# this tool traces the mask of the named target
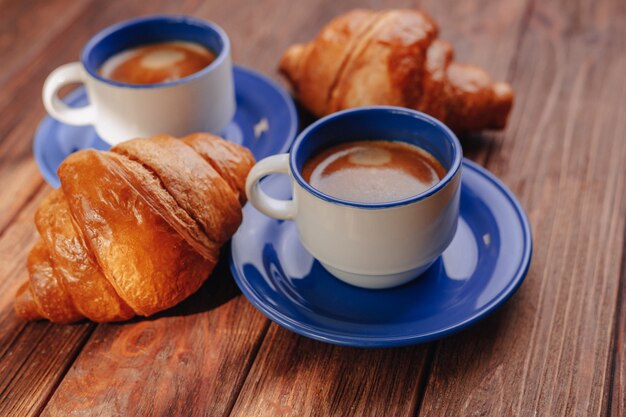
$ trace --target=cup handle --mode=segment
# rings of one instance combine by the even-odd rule
[[[260,188],[259,181],[270,174],[289,174],[289,154],[280,154],[267,157],[260,161],[253,167],[248,175],[246,183],[246,193],[249,200],[254,207],[261,212],[270,217],[286,220],[293,220],[296,214],[296,206],[294,200],[281,200],[270,197]]]
[[[54,70],[47,78],[44,84],[42,95],[45,108],[50,115],[61,122],[72,125],[85,125],[94,124],[96,113],[94,105],[90,104],[79,108],[72,108],[66,105],[58,96],[58,92],[60,88],[71,83],[85,83],[86,77],[84,70],[80,62],[73,62],[61,66]]]

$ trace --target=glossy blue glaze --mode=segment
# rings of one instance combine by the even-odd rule
[[[525,213],[511,192],[489,172],[466,159],[463,163],[459,227],[451,244],[433,266],[417,279],[403,286],[384,290],[368,290],[346,284],[330,275],[301,245],[293,222],[274,220],[262,214],[249,205],[245,207],[243,224],[232,240],[231,270],[239,287],[252,304],[273,321],[301,335],[330,343],[361,347],[379,347],[404,345],[430,341],[458,331],[483,318],[510,297],[523,281],[530,263],[532,247],[531,233]],[[276,198],[290,198],[290,186],[287,176],[274,176],[263,182],[263,189]]]
[[[438,120],[424,113],[406,108],[389,106],[368,106],[334,113],[316,121],[304,130],[297,138],[290,153],[290,166],[295,180],[306,190],[317,197],[330,202],[359,208],[372,209],[393,207],[414,203],[436,193],[447,185],[457,174],[462,162],[462,148],[455,134],[445,125]],[[301,172],[306,161],[321,150],[340,143],[363,140],[381,140],[405,142],[426,150],[442,164],[447,173],[435,186],[420,194],[403,200],[383,203],[362,203],[338,199],[323,193],[313,187],[302,177]]]
[[[250,149],[257,160],[273,154],[286,152],[294,140],[297,129],[297,114],[292,100],[276,83],[255,71],[235,66],[234,74],[237,108],[235,116],[222,132],[222,136],[231,141],[242,144]],[[83,148],[93,148],[106,151],[111,146],[98,137],[92,126],[72,126],[63,124],[48,116],[40,124],[35,134],[33,146],[34,157],[43,176],[50,185],[57,188],[60,184],[56,172],[59,165],[70,153]],[[65,100],[71,106],[79,107],[88,103],[84,89],[80,88],[69,95]],[[268,124],[263,123],[264,118]],[[262,129],[266,125],[266,130]]]
[[[230,45],[228,37],[220,27],[207,21],[187,16],[167,15],[156,15],[128,20],[109,27],[95,35],[84,47],[81,56],[81,61],[84,67],[91,76],[105,83],[135,89],[162,88],[190,81],[200,77],[214,68],[230,54]],[[155,84],[136,85],[119,82],[102,77],[98,71],[107,59],[118,53],[128,49],[151,43],[164,42],[169,41],[185,41],[200,44],[211,50],[216,56],[215,60],[208,66],[197,72],[179,80]]]

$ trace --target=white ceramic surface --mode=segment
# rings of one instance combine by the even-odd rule
[[[190,76],[174,82],[144,86],[113,82],[95,74],[96,69],[87,70],[88,63],[84,57],[90,51],[83,51],[83,60],[63,65],[53,71],[45,81],[42,95],[45,108],[52,117],[64,123],[72,125],[93,125],[98,135],[111,145],[136,137],[145,137],[163,133],[179,136],[201,131],[218,133],[226,126],[235,113],[235,100],[230,45],[227,35],[215,25],[211,25],[211,31],[207,36],[220,36],[223,47],[213,63],[204,69]],[[80,108],[70,108],[59,99],[58,92],[62,87],[72,83],[83,83],[86,87],[90,104]],[[86,48],[99,48],[99,43],[91,41]],[[139,19],[129,24],[141,24],[143,19]],[[167,23],[167,17],[158,17]],[[181,18],[175,18],[180,25]]]

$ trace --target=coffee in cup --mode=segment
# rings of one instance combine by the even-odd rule
[[[364,203],[382,203],[402,200],[419,194],[433,187],[445,176],[445,170],[440,162],[426,150],[405,142],[378,140],[367,140],[343,143],[329,147],[318,153],[306,162],[302,171],[303,178],[312,186],[324,194],[343,200]]]
[[[132,48],[119,52],[106,60],[98,72],[105,78],[122,83],[139,85],[154,84],[176,81],[198,72],[212,63],[215,58],[215,54],[203,45],[193,42],[177,41],[163,42],[144,45]]]

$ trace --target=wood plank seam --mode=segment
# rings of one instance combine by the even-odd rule
[[[624,387],[620,384],[616,384],[616,378],[623,378],[624,369],[620,366],[624,365],[620,362],[620,357],[624,344],[622,329],[624,325],[624,319],[623,314],[626,309],[624,305],[625,300],[624,295],[624,291],[626,291],[626,250],[622,250],[622,256],[619,277],[619,282],[617,298],[617,307],[614,314],[613,332],[610,349],[611,354],[608,387],[606,410],[606,415],[611,416],[616,408],[615,415],[620,415],[620,411],[623,412],[626,404],[626,397],[624,394]],[[624,225],[623,238],[626,242],[626,222]],[[616,401],[620,402],[613,406]]]
[[[19,328],[14,334],[12,339],[8,341],[5,346],[3,346],[1,351],[0,352],[0,361],[2,361],[7,353],[11,352],[13,347],[19,338],[19,337],[24,330],[28,323],[24,321],[20,326]]]
[[[33,348],[28,354],[25,359],[20,365],[17,370],[10,378],[7,383],[5,387],[0,393],[0,398],[3,398],[6,392],[9,388],[15,378],[19,376],[22,368],[29,360],[35,351]],[[46,333],[42,332],[36,342],[34,346],[38,346],[45,337]],[[20,335],[26,327],[27,326],[23,326],[20,333]],[[19,333],[18,336],[14,339],[13,344],[15,343],[15,340],[19,338]]]
[[[563,151],[561,155],[560,168],[560,172],[569,172],[569,165],[571,162],[569,156],[571,154],[570,149],[574,140],[574,122],[578,114],[585,88],[584,87],[587,80],[590,67],[590,61],[585,61],[581,66],[571,89],[572,91],[567,112],[567,116],[563,136]],[[570,319],[571,306],[574,290],[574,286],[569,286],[566,290],[567,294],[565,306],[564,322],[569,323]],[[560,363],[566,347],[566,337],[560,339],[556,363]],[[565,189],[565,184],[568,179],[566,175],[560,175],[557,189]],[[578,259],[581,255],[582,247],[577,245],[573,258]],[[577,318],[580,324],[576,327],[575,331],[577,334],[581,324],[580,315],[584,311],[581,309]],[[572,379],[568,383],[566,396],[570,396]],[[552,319],[552,323],[556,323],[556,317],[557,310],[555,310]],[[535,406],[537,410],[541,397],[537,396]],[[583,202],[583,206],[580,210],[582,213],[589,200]],[[544,375],[541,375],[540,383],[543,381]],[[564,276],[564,272],[558,275]],[[569,229],[568,234],[573,230]],[[563,269],[567,266],[563,264]]]
[[[266,318],[265,321],[264,326],[259,337],[254,346],[249,359],[245,366],[244,372],[245,376],[241,381],[239,385],[232,390],[237,392],[232,398],[225,411],[225,415],[231,416],[235,405],[240,393],[248,378],[253,365],[255,363],[257,356],[264,341],[268,333],[269,328],[272,322]]]
[[[44,399],[39,406],[34,412],[34,415],[40,416],[46,406],[51,398],[58,388],[75,361],[77,359],[83,348],[87,343],[98,325],[94,324],[89,326],[89,328],[84,336],[82,341],[78,344],[73,354],[69,360],[64,364],[62,370],[54,382],[53,386],[47,394]]]
[[[536,132],[539,134],[545,130],[550,121],[550,116],[556,106],[561,82],[562,73],[558,70],[551,88],[547,93],[546,106],[541,118],[538,120]],[[526,381],[528,377],[528,372],[530,364],[533,360],[533,351],[529,349],[524,359],[524,366],[525,372],[523,372],[521,385],[526,387]],[[551,241],[547,244],[549,253],[555,245],[553,240],[556,239],[556,234],[552,232],[556,224],[552,221],[548,235]],[[538,305],[542,305],[545,292],[545,287],[548,283],[548,280],[543,280],[540,285]],[[523,403],[522,399],[524,395],[524,390],[520,390],[519,397],[517,403],[518,407],[516,411],[517,414],[521,413],[521,408]],[[539,142],[533,140],[531,143],[531,148],[527,150],[527,154],[535,154],[536,152],[532,145]],[[537,328],[538,323],[540,319],[540,315],[536,315],[534,318],[533,328]],[[542,277],[546,275],[550,267],[547,263],[541,273]],[[529,345],[533,345],[536,334],[532,331],[530,338]],[[528,167],[524,166],[522,168],[523,171],[528,170]],[[529,18],[529,23],[532,13],[532,9]],[[520,39],[520,46],[521,48],[522,39]],[[555,52],[560,54],[560,49]],[[553,323],[552,319],[549,323]],[[542,365],[545,367],[545,363]]]
[[[424,364],[424,369],[422,373],[422,377],[418,383],[419,384],[418,393],[415,404],[413,413],[411,414],[415,417],[418,417],[421,413],[421,409],[423,404],[423,400],[425,395],[427,386],[430,380],[433,365],[437,351],[441,343],[437,341],[435,342],[431,342],[429,345]]]
[[[611,355],[611,361],[610,359],[611,368],[608,374],[608,396],[606,408],[606,416],[611,417],[613,410],[613,401],[624,401],[624,398],[620,398],[623,394],[620,389],[616,394],[616,389],[615,378],[618,372],[617,368],[618,364],[618,346],[623,342],[621,339],[619,330],[623,324],[623,319],[619,306],[622,306],[624,302],[624,292],[626,285],[626,251],[623,251],[622,258],[620,276],[620,283],[617,296],[617,303],[618,307],[615,312],[615,317],[614,321],[612,342],[610,347]],[[623,236],[626,241],[626,224],[625,224]]]
[[[621,320],[620,316],[621,302],[623,302],[623,286],[625,274],[625,267],[626,253],[622,249],[619,263],[620,268],[617,274],[617,292],[614,303],[615,308],[609,325],[611,330],[608,346],[605,347],[607,351],[607,359],[604,370],[605,381],[599,389],[601,400],[600,410],[609,410],[611,393],[616,355],[616,332],[619,333]],[[608,217],[611,210],[619,211],[619,207],[624,207],[623,203],[625,194],[617,192],[605,199],[602,210],[601,217]],[[620,161],[614,160],[610,172],[617,172],[618,174],[608,179],[605,186],[610,189],[624,190],[623,184],[624,176],[619,174]],[[587,275],[597,277],[597,271],[603,269],[610,260],[605,260],[605,265],[600,265],[592,261],[592,254],[588,252],[587,263],[593,266]],[[621,211],[622,216],[615,216],[612,222],[605,224],[603,230],[598,236],[608,236],[611,230],[616,228],[615,222],[626,214],[626,209]],[[597,140],[600,136],[600,123],[596,122],[592,133],[593,143],[599,144]],[[616,146],[614,141],[613,146],[618,148],[615,153],[623,156],[626,149],[622,141]],[[591,200],[586,200],[587,209],[582,208],[584,212],[590,211]],[[583,62],[582,67],[590,67],[593,59]],[[599,338],[597,327],[591,339],[595,341]],[[593,159],[587,166],[588,170],[592,172],[593,163],[597,159]],[[602,305],[609,301],[603,297],[598,303]],[[590,153],[595,154],[598,150],[590,147]],[[626,236],[626,224],[623,228],[622,237]],[[578,322],[582,324],[582,310]],[[606,282],[608,278],[605,274],[602,282]],[[622,88],[622,96],[626,91]],[[607,385],[606,379],[611,379]]]
[[[553,222],[550,226],[549,232],[547,232],[550,237],[550,241],[548,244],[549,257],[552,251],[549,249],[554,247],[555,232],[554,234],[553,231],[556,223]],[[537,303],[538,305],[542,305],[545,292],[545,288],[548,283],[548,280],[543,280],[540,286],[539,293],[539,299]],[[528,370],[531,362],[533,362],[534,355],[532,350],[528,350],[524,360],[524,369]],[[524,395],[523,389],[519,394],[517,412],[521,413],[522,399]],[[541,276],[546,276],[551,265],[546,264],[541,272]],[[526,382],[528,375],[527,371],[523,373],[521,385],[526,387]],[[531,332],[529,345],[533,346],[536,335],[535,332]],[[540,315],[536,315],[534,318],[533,328],[537,327],[540,320]],[[550,97],[554,96],[550,91]]]
[[[514,46],[516,51],[520,51],[522,44],[524,36],[529,27],[530,23],[535,7],[535,0],[529,0],[524,11],[524,14],[522,18]],[[509,82],[515,78],[518,67],[519,58],[519,54],[517,53],[513,55],[511,62],[507,71],[507,81]],[[512,112],[515,112],[515,102],[512,109]]]

